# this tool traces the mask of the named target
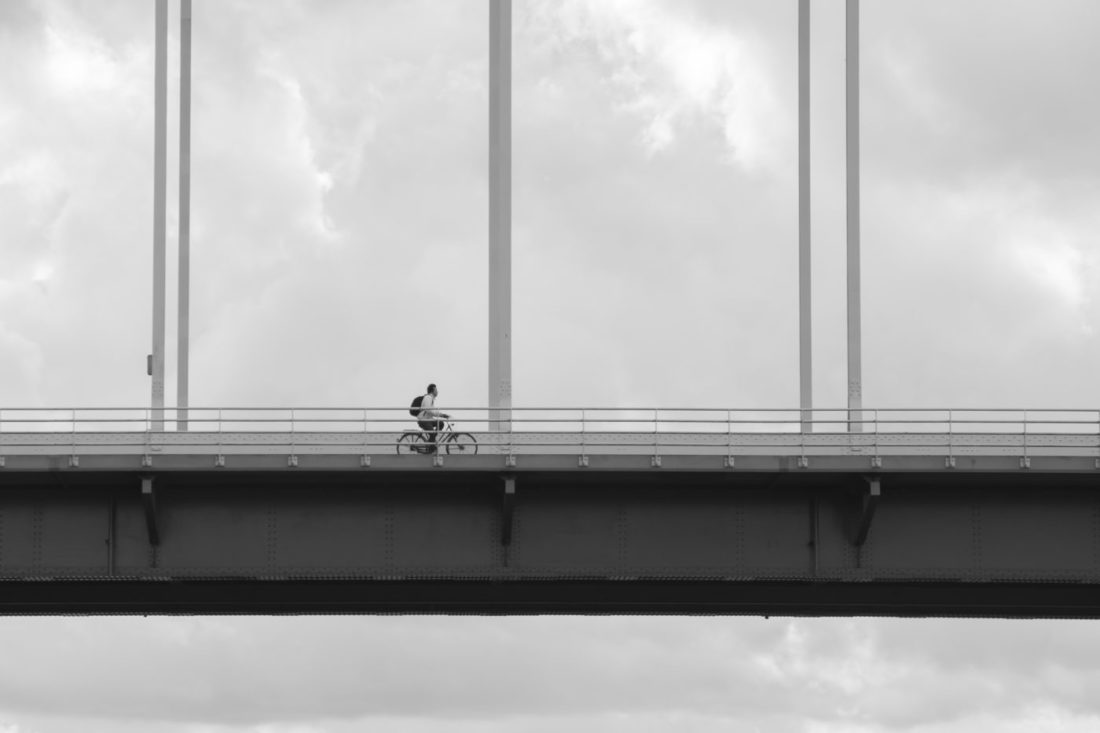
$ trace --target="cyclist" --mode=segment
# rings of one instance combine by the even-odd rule
[[[438,395],[438,390],[434,383],[427,386],[427,394],[421,399],[420,410],[417,420],[419,427],[425,432],[428,442],[432,444],[431,449],[433,453],[436,449],[435,443],[438,433],[444,429],[444,423],[438,418],[449,418],[449,415],[436,410],[434,406],[435,399]]]

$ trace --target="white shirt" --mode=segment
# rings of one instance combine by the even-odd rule
[[[428,393],[423,398],[420,406],[421,408],[418,418],[422,420],[434,418],[439,416],[439,412],[433,409],[434,407],[434,395]]]

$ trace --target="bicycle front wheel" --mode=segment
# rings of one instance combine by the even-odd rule
[[[448,454],[462,454],[473,455],[477,453],[477,441],[473,436],[467,433],[456,433],[446,442],[446,449]]]
[[[422,440],[419,433],[409,431],[404,433],[398,438],[396,449],[399,455],[404,454],[421,453],[422,447],[418,445]]]

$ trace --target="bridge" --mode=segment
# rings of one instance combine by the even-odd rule
[[[1100,617],[1100,413],[1094,410],[859,410],[494,409],[456,408],[477,448],[434,454],[398,452],[398,439],[412,423],[406,409],[188,409],[157,418],[147,409],[0,410],[0,611],[7,613],[256,613],[357,612],[461,613],[727,613],[838,615]]]
[[[438,453],[402,439],[411,422],[406,408],[199,408],[189,405],[190,253],[190,0],[180,2],[179,169],[176,407],[165,407],[166,340],[167,0],[157,0],[155,13],[153,278],[150,407],[134,409],[0,409],[0,613],[273,613],[348,612],[545,613],[716,613],[862,615],[1100,616],[1100,414],[1095,410],[878,410],[863,405],[860,288],[858,0],[846,0],[846,259],[848,404],[844,409],[820,410],[813,401],[809,91],[809,1],[798,2],[798,221],[799,407],[793,410],[558,408],[513,407],[511,289],[511,1],[491,0],[489,10],[488,405],[454,409],[469,442],[444,442]]]

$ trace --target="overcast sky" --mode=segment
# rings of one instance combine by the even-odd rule
[[[1100,628],[1090,623],[743,619],[363,619],[5,619],[0,622],[0,733],[91,730],[205,733],[350,731],[773,730],[815,733],[1095,730],[1100,723]],[[447,407],[487,401],[487,0],[194,0],[191,404],[401,406],[434,380]],[[514,398],[517,405],[791,407],[798,405],[796,0],[516,0],[514,12]],[[866,406],[1100,407],[1100,85],[1100,5],[1093,0],[868,0],[862,4],[863,399]],[[144,364],[151,342],[153,11],[152,0],[0,0],[0,406],[145,406],[151,391]],[[814,386],[818,407],[846,404],[844,280],[844,2],[813,0]],[[169,161],[169,404],[174,403],[176,166]],[[171,43],[178,43],[178,2],[172,1]],[[171,46],[170,78],[178,81],[177,46]]]

